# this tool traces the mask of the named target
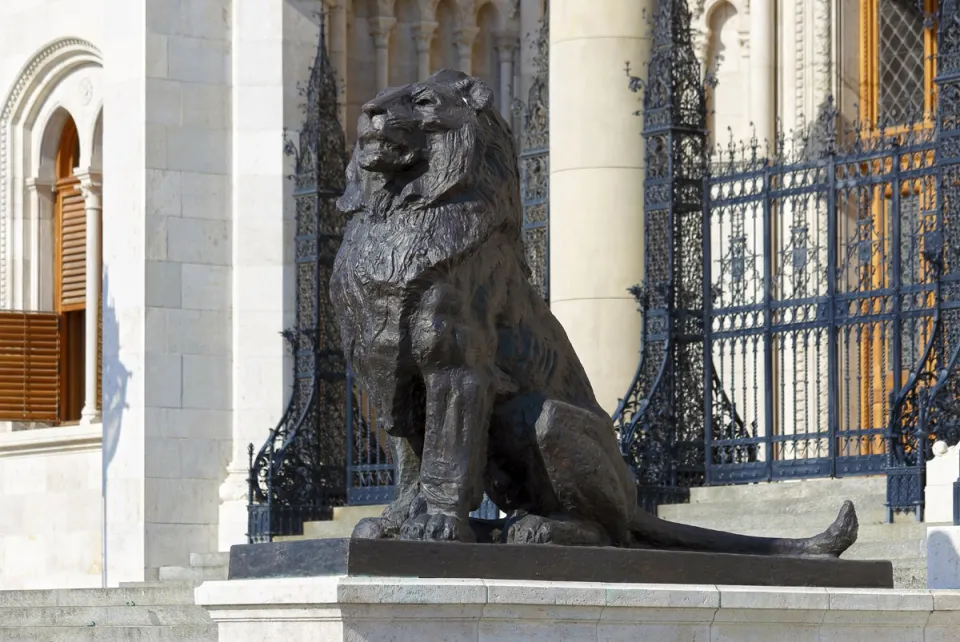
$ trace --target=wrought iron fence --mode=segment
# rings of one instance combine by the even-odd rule
[[[644,347],[637,373],[616,415],[623,451],[645,487],[662,496],[664,489],[804,477],[886,474],[888,518],[896,511],[914,511],[922,520],[924,467],[933,439],[956,443],[960,436],[960,364],[960,230],[956,221],[960,194],[960,22],[956,0],[940,3],[940,12],[924,17],[938,32],[934,104],[911,114],[887,108],[880,118],[848,122],[828,98],[816,122],[791,141],[781,134],[767,150],[754,140],[713,155],[706,147],[706,107],[700,71],[690,40],[689,11],[685,0],[662,0],[655,18],[654,48],[646,86],[634,77],[633,89],[644,88],[646,282],[634,290],[644,312]]]

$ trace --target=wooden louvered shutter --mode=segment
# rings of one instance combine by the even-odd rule
[[[0,420],[15,421],[59,422],[60,418],[60,388],[59,369],[60,359],[59,316],[55,313],[11,312],[3,310],[0,314]]]
[[[58,309],[62,312],[85,309],[86,267],[86,217],[84,196],[76,189],[80,181],[72,176],[58,181],[57,186],[59,205],[59,216],[57,222],[56,247],[57,257],[57,299]]]

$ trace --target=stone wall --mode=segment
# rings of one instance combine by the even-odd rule
[[[99,426],[42,429],[0,435],[0,584],[1,589],[79,588],[101,586],[101,434]]]

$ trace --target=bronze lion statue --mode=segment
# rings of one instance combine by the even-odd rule
[[[365,388],[395,453],[397,496],[381,517],[360,521],[353,537],[666,548],[741,553],[838,556],[856,540],[857,518],[848,501],[829,530],[809,539],[760,538],[708,530],[662,520],[638,508],[636,482],[620,453],[611,418],[597,403],[592,387],[564,330],[530,283],[521,236],[521,210],[517,156],[510,128],[495,108],[492,90],[484,83],[457,71],[441,70],[423,82],[385,90],[363,106],[339,210],[351,216],[331,274],[330,297],[337,312],[344,352],[357,378]],[[474,520],[468,515],[480,505],[484,492],[508,515],[505,520]]]

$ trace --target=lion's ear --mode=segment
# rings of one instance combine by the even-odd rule
[[[494,94],[490,87],[484,82],[476,78],[471,77],[467,77],[455,83],[457,88],[469,106],[477,112],[479,112],[491,106],[494,100]]]

